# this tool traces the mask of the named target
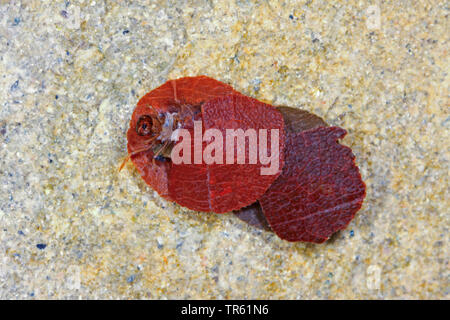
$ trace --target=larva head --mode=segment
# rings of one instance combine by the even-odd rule
[[[133,113],[130,123],[130,129],[127,133],[128,143],[128,152],[131,156],[140,152],[150,150],[157,144],[160,143],[159,138],[163,128],[164,116],[157,113],[154,109],[150,107],[138,106]]]
[[[159,121],[156,116],[152,115],[141,115],[137,121],[135,130],[138,135],[144,137],[153,137],[158,135],[161,131],[161,125]]]

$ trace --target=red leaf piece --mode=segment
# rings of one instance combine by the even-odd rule
[[[350,148],[341,145],[336,141],[346,134],[345,130],[335,127],[326,128],[327,124],[321,118],[302,110],[283,107],[276,109],[272,106],[242,95],[226,84],[205,76],[170,80],[147,94],[139,101],[130,121],[130,128],[127,133],[129,155],[144,180],[162,196],[194,210],[221,213],[249,206],[239,211],[239,217],[253,225],[267,229],[271,228],[280,238],[290,241],[324,242],[335,232],[346,227],[361,207],[365,194],[365,188]],[[225,137],[227,129],[255,129],[280,129],[278,174],[265,176],[260,174],[261,164],[249,164],[249,155],[246,151],[245,164],[174,164],[169,157],[173,143],[170,138],[171,133],[176,127],[190,130],[193,137],[193,120],[202,120],[202,131],[213,128],[220,130]],[[202,142],[202,152],[208,143]],[[224,155],[226,144],[224,140]]]
[[[282,173],[259,201],[266,217],[272,229],[280,238],[290,241],[302,241],[320,243],[324,242],[334,233],[339,230],[344,229],[353,218],[356,212],[361,208],[365,193],[365,185],[355,164],[355,157],[350,148],[341,145],[336,141],[346,135],[346,130],[336,127],[321,127],[297,133],[287,134],[285,152],[285,166]]]
[[[170,200],[168,182],[169,180],[168,175],[171,167],[171,163],[167,161],[154,160],[154,152],[150,150],[145,151],[132,155],[132,153],[145,148],[147,137],[140,136],[136,130],[137,123],[140,117],[146,115],[157,115],[169,112],[174,113],[179,113],[182,105],[199,105],[203,102],[213,98],[223,96],[229,94],[240,94],[229,85],[206,76],[198,76],[196,77],[186,77],[174,80],[170,80],[159,87],[151,91],[141,98],[137,104],[132,116],[127,136],[128,143],[127,148],[132,161],[146,183],[159,193],[163,197]]]
[[[223,213],[242,208],[256,201],[263,194],[279,175],[283,166],[284,130],[284,123],[282,115],[276,108],[252,98],[241,95],[229,95],[207,101],[202,106],[202,113],[204,129],[218,129],[223,135],[223,164],[184,164],[172,165],[169,180],[169,193],[171,198],[181,205],[197,211],[212,211],[216,213]],[[262,165],[259,160],[254,164],[249,163],[249,148],[247,143],[245,147],[245,164],[226,164],[226,129],[242,129],[244,132],[249,129],[255,130],[256,134],[262,129],[277,129],[279,133],[279,149],[278,160],[279,166],[276,174],[268,175],[261,175],[261,168],[269,165]],[[268,133],[267,144],[270,148],[272,135]],[[234,146],[235,156],[237,149],[237,142]]]

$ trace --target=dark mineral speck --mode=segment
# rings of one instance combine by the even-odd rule
[[[134,281],[136,277],[135,275],[132,275],[127,278],[127,282],[130,283],[134,282]]]
[[[12,90],[10,91],[13,91],[17,89],[19,85],[19,80],[16,81],[12,84],[10,89]]]

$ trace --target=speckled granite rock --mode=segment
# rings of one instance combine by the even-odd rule
[[[0,298],[289,298],[449,298],[448,245],[449,108],[448,9],[444,1],[424,5],[415,1],[373,2],[373,7],[358,1],[282,1],[180,1],[132,2],[81,1],[61,2],[31,0],[0,2],[0,29],[0,167]],[[130,163],[120,174],[117,169],[126,154],[126,128],[137,98],[169,78],[205,74],[231,84],[241,92],[272,104],[300,106],[349,131],[343,142],[353,148],[367,186],[367,200],[351,225],[323,245],[295,244],[282,241],[272,234],[254,229],[231,215],[210,215],[191,212],[160,198],[143,183]]]

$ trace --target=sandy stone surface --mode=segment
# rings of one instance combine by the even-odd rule
[[[368,1],[131,1],[0,1],[0,298],[40,299],[73,298],[234,298],[241,299],[274,298],[299,299],[358,298],[449,298],[449,87],[449,8],[445,1]],[[300,107],[318,114],[329,123],[349,130],[343,142],[352,147],[367,187],[367,200],[349,227],[322,245],[285,242],[269,232],[257,230],[231,215],[198,214],[163,200],[142,181],[130,162],[120,174],[117,169],[126,155],[126,129],[135,104],[140,96],[171,78],[204,74],[230,84],[237,90],[268,103]]]

